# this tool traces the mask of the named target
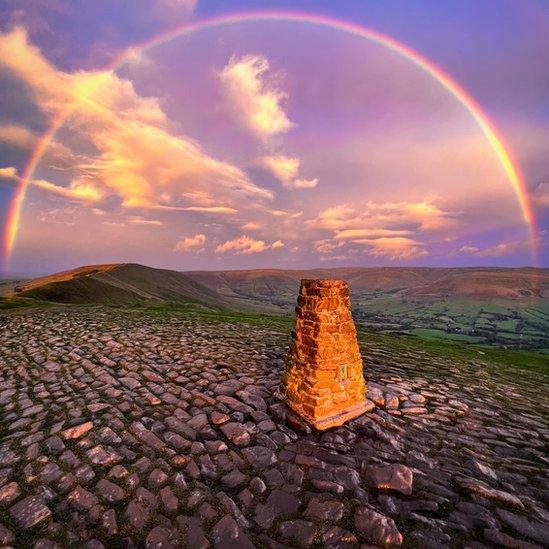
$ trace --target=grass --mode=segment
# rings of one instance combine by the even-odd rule
[[[353,305],[357,321],[378,330],[389,330],[394,328],[423,337],[461,341],[518,349],[531,349],[542,350],[549,347],[549,339],[547,335],[549,327],[549,317],[546,312],[549,302],[546,298],[523,300],[512,300],[500,298],[486,299],[476,299],[455,296],[438,299],[428,297],[408,299],[398,295],[390,295],[373,296],[364,294],[356,296]],[[477,329],[477,333],[469,333],[473,329]]]
[[[457,341],[469,343],[479,343],[483,338],[457,333],[448,333],[442,330],[434,329],[420,328],[416,328],[411,331],[412,335],[427,339],[433,339],[451,341]]]
[[[207,320],[212,322],[229,323],[242,323],[253,324],[285,330],[290,330],[293,325],[293,318],[289,316],[282,316],[266,314],[235,311],[229,309],[213,308],[194,303],[182,304],[168,304],[158,303],[135,308],[154,314],[179,313],[183,313],[189,316]]]
[[[35,307],[46,307],[52,305],[51,303],[45,301],[37,300],[32,298],[28,298],[22,297],[15,296],[11,297],[0,297],[0,310],[5,310],[26,308]]]
[[[529,370],[549,375],[549,356],[541,352],[534,352],[518,350],[510,350],[472,344],[459,343],[447,340],[426,338],[413,335],[397,334],[388,334],[359,330],[359,339],[366,344],[370,342],[387,348],[399,353],[403,353],[411,351],[426,353],[435,357],[439,356],[451,359],[459,363],[464,363],[472,361],[495,364],[507,370]]]

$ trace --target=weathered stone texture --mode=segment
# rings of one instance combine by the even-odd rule
[[[160,314],[143,309],[58,307],[0,314],[0,546],[45,548],[180,547],[203,549],[218,547],[314,547],[359,549],[376,546],[493,548],[502,546],[535,549],[547,545],[549,521],[547,510],[547,451],[549,407],[547,374],[531,369],[526,376],[488,360],[483,351],[475,356],[428,352],[408,338],[371,338],[360,348],[368,365],[368,398],[376,403],[376,409],[329,431],[313,431],[299,415],[288,410],[277,394],[287,352],[288,332],[270,324],[224,322],[178,311]],[[120,382],[120,378],[137,379],[140,385]]]
[[[296,312],[296,322],[289,353],[283,383],[288,405],[311,425],[320,430],[342,425],[346,421],[368,411],[362,361],[357,341],[355,325],[351,316],[349,290],[346,282],[339,280],[313,280],[303,279],[301,283]]]

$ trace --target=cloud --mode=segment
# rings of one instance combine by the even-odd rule
[[[100,201],[104,195],[93,183],[82,180],[74,180],[66,187],[54,184],[45,180],[37,179],[30,180],[32,186],[36,187],[65,198],[76,201],[94,203]]]
[[[221,244],[216,247],[216,253],[225,253],[233,250],[237,255],[258,253],[266,250],[269,246],[262,240],[255,240],[252,238],[243,235],[232,240],[226,241],[225,243]]]
[[[93,2],[76,2],[72,0],[4,0],[2,2],[13,9],[9,14],[12,20],[19,21],[24,21],[26,26],[30,26],[35,33],[39,31],[53,33],[53,29],[49,23],[55,24],[54,17],[70,21],[79,17],[85,21],[96,13],[98,9],[105,10],[109,5],[109,0],[97,0]],[[129,2],[121,2],[117,6],[118,23],[124,23],[130,15],[133,24],[144,22],[150,26],[153,19],[162,22],[172,23],[187,21],[196,8],[198,0],[133,0]],[[94,28],[96,39],[101,36],[101,29],[107,35],[116,37],[117,21],[111,21],[109,25],[104,25],[104,29]]]
[[[157,0],[157,3],[168,8],[181,8],[191,12],[195,10],[197,4],[197,0]]]
[[[295,219],[300,217],[303,215],[303,211],[299,211],[295,212],[288,211],[276,209],[268,209],[267,212],[276,217],[290,219]]]
[[[549,183],[541,182],[535,186],[531,193],[531,199],[534,205],[539,208],[549,208]]]
[[[458,253],[474,254],[480,251],[481,250],[477,247],[475,246],[471,246],[465,245],[467,246],[462,246],[458,251]]]
[[[350,257],[346,255],[332,255],[328,256],[323,256],[319,257],[320,261],[341,261],[350,259]]]
[[[316,218],[309,221],[310,225],[317,228],[340,230],[356,229],[360,230],[369,229],[390,229],[394,226],[409,225],[416,229],[425,230],[435,230],[452,226],[456,214],[442,210],[431,201],[425,200],[420,202],[393,202],[381,203],[367,202],[360,206],[353,206],[349,204],[342,204],[325,209]]]
[[[368,230],[352,230],[337,231],[333,239],[318,240],[314,244],[315,248],[321,255],[320,260],[333,259],[342,259],[348,256],[343,254],[333,255],[336,250],[344,250],[348,253],[356,253],[356,247],[365,248],[365,253],[377,257],[382,256],[393,260],[418,258],[429,254],[423,244],[415,239],[407,237],[411,231],[399,230],[376,229]]]
[[[102,221],[102,224],[107,226],[118,227],[122,227],[126,226],[124,222],[108,221]]]
[[[256,55],[246,55],[239,58],[233,56],[225,67],[220,71],[219,76],[226,99],[233,114],[239,123],[264,141],[276,135],[285,133],[291,129],[293,125],[283,108],[283,103],[287,98],[287,94],[280,90],[275,78],[268,74],[270,69],[269,61],[264,56]],[[318,178],[307,179],[299,176],[300,158],[277,154],[259,158],[259,164],[266,169],[287,188],[302,189],[310,189],[316,187],[319,182]]]
[[[18,177],[17,169],[14,167],[3,167],[5,168],[0,168],[0,178],[11,180],[19,180],[19,175]]]
[[[264,141],[278,134],[287,133],[294,125],[289,119],[283,107],[283,103],[287,98],[287,94],[280,90],[276,78],[268,74],[270,69],[269,61],[264,56],[256,55],[246,55],[239,58],[233,56],[225,67],[218,73],[226,99],[234,116],[240,124]],[[304,189],[314,188],[318,183],[318,178],[308,179],[299,176],[300,162],[299,158],[277,154],[259,158],[259,164],[266,169],[287,188]]]
[[[209,207],[201,206],[194,206],[190,207],[182,208],[186,211],[196,212],[211,213],[229,214],[230,215],[235,214],[239,211],[237,209],[221,206],[207,206]]]
[[[25,126],[10,124],[0,125],[0,141],[12,147],[28,151],[34,150],[37,145],[40,136]],[[69,148],[55,140],[52,139],[46,152],[48,156],[54,159],[68,160],[73,158],[73,154]]]
[[[300,165],[300,159],[298,158],[279,155],[275,156],[265,156],[260,159],[260,164],[274,175],[282,184],[285,188],[314,188],[318,183],[318,177],[310,180],[298,177]]]
[[[76,210],[72,207],[67,207],[63,208],[57,208],[45,211],[39,212],[38,218],[41,222],[48,223],[52,223],[62,225],[74,226],[77,220],[75,218]]]
[[[338,248],[342,247],[346,243],[342,242],[335,242],[329,239],[325,239],[314,242],[314,246],[317,251],[322,255],[331,254]]]
[[[34,187],[65,198],[73,201],[93,203],[100,201],[103,197],[103,193],[94,184],[83,179],[75,179],[66,187],[58,185],[42,179],[31,179],[28,183]],[[15,167],[7,167],[5,168],[0,168],[0,178],[18,181],[22,181],[19,176]]]
[[[176,251],[184,252],[195,249],[203,249],[207,239],[204,234],[197,234],[191,237],[185,237],[178,241],[174,249]]]
[[[519,241],[503,242],[490,246],[482,248],[475,246],[464,245],[458,251],[458,253],[480,257],[501,257],[524,251],[530,249],[532,243],[528,240],[521,240]]]
[[[19,28],[0,36],[0,64],[11,71],[28,86],[38,107],[47,114],[55,117],[70,109],[70,129],[97,151],[96,155],[78,159],[72,166],[73,178],[92,183],[106,195],[114,195],[121,198],[123,208],[154,208],[160,206],[184,207],[204,206],[203,201],[193,205],[193,192],[216,197],[216,206],[231,209],[245,205],[256,208],[257,204],[273,198],[273,193],[254,184],[243,170],[234,165],[214,158],[207,154],[197,142],[187,137],[174,133],[157,97],[144,97],[138,94],[131,82],[109,71],[82,71],[71,73],[62,71],[52,66],[36,47],[29,43],[25,31]],[[20,132],[18,139],[26,137]]]
[[[278,179],[282,182],[286,183],[291,181],[298,176],[300,161],[298,158],[294,158],[281,155],[276,156],[266,156],[260,159],[261,165],[266,168]]]
[[[373,238],[392,237],[400,237],[410,235],[412,231],[404,230],[382,229],[349,229],[337,231],[334,237],[335,240],[349,240],[354,241],[357,239]]]
[[[368,202],[360,206],[341,204],[325,209],[314,219],[308,221],[309,226],[318,229],[326,229],[334,231],[332,238],[320,240],[315,243],[316,250],[323,256],[333,256],[335,249],[349,253],[357,247],[365,248],[364,252],[372,256],[388,258],[392,260],[412,259],[428,255],[426,245],[413,237],[418,232],[427,232],[450,226],[453,222],[453,215],[440,209],[429,200],[418,202],[394,202],[380,203]]]
[[[399,214],[400,212],[403,217],[409,216],[410,219],[419,223],[421,229],[426,230],[434,230],[444,228],[453,223],[452,214],[443,211],[430,201],[424,201],[415,203],[397,203],[392,205],[392,213]]]
[[[245,255],[263,252],[269,249],[274,249],[283,247],[284,243],[279,240],[276,241],[271,244],[267,244],[262,240],[256,240],[243,234],[242,236],[235,238],[217,246],[214,252],[218,253],[235,252],[236,255],[244,254]]]
[[[293,125],[284,110],[283,103],[287,98],[287,94],[280,90],[276,77],[269,73],[270,65],[266,57],[259,55],[246,55],[239,58],[233,56],[225,67],[218,73],[227,102],[236,120],[253,134],[263,139],[289,131]]]
[[[306,189],[315,188],[319,182],[319,178],[306,179],[302,178],[298,178],[293,181],[293,187],[295,188],[302,189]]]
[[[253,222],[248,222],[244,224],[240,227],[244,230],[256,230],[261,228],[261,226],[259,223]]]
[[[211,206],[215,205],[215,197],[209,193],[202,190],[197,190],[190,192],[181,192],[181,198],[198,206]],[[170,201],[171,197],[168,193],[166,193],[160,197],[165,201]]]
[[[373,256],[379,256],[386,257],[392,260],[407,259],[412,259],[428,255],[428,251],[424,248],[422,243],[410,238],[400,237],[379,237],[381,238],[361,239],[352,241],[357,244],[366,245],[368,249],[366,253]]]
[[[135,224],[135,225],[154,226],[162,226],[165,224],[164,223],[158,220],[149,219],[138,216],[132,216],[128,219],[128,223]]]

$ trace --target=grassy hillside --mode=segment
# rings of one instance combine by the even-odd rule
[[[374,329],[386,331],[397,330],[437,339],[449,339],[473,343],[478,342],[513,348],[549,349],[549,300],[545,298],[533,298],[513,299],[501,297],[474,298],[469,296],[458,296],[444,297],[422,296],[411,298],[399,295],[378,294],[374,296],[360,293],[354,297],[353,308],[355,319],[364,325]]]
[[[332,278],[348,280],[352,292],[371,293],[386,293],[404,295],[411,297],[420,296],[444,297],[451,296],[465,296],[486,298],[499,297],[514,299],[549,297],[549,269],[521,268],[408,268],[385,267],[381,268],[357,268],[347,268],[296,270],[268,269],[226,271],[190,271],[185,274],[222,294],[251,299],[278,300],[282,303],[294,303],[300,280],[304,278]]]
[[[351,289],[354,319],[369,329],[381,331],[398,331],[433,339],[441,339],[527,349],[549,349],[549,269],[461,268],[342,268],[338,269],[293,270],[257,270],[214,272],[196,271],[187,273],[190,277],[246,306],[261,303],[267,312],[290,313],[295,303],[300,279],[305,278],[340,278],[348,280]]]
[[[182,273],[168,270],[156,269],[135,264],[115,264],[84,267],[21,283],[16,286],[16,297],[21,298],[31,298],[37,300],[64,303],[98,303],[114,305],[132,305],[150,302],[160,302],[177,303],[194,302],[201,303],[214,307],[227,307],[231,305],[229,300]]]
[[[304,278],[338,278],[348,280],[351,288],[354,318],[358,324],[370,330],[411,334],[432,341],[452,341],[549,352],[549,269],[458,268],[354,268],[299,270],[196,271],[183,273],[133,264],[109,264],[83,267],[30,281],[15,284],[17,300],[7,297],[0,302],[0,308],[28,306],[29,302],[88,303],[128,306],[158,304],[163,306],[193,303],[216,309],[248,311],[291,316],[296,301],[300,280]],[[7,281],[2,287],[4,296],[14,288],[14,281]]]

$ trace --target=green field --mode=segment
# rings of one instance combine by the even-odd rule
[[[499,347],[517,349],[528,349],[549,352],[549,301],[545,299],[520,301],[514,300],[494,299],[450,298],[437,299],[421,298],[406,299],[396,295],[380,294],[360,294],[354,297],[353,313],[357,322],[370,329],[383,332],[392,331],[399,331],[431,339],[440,339],[483,344]]]

